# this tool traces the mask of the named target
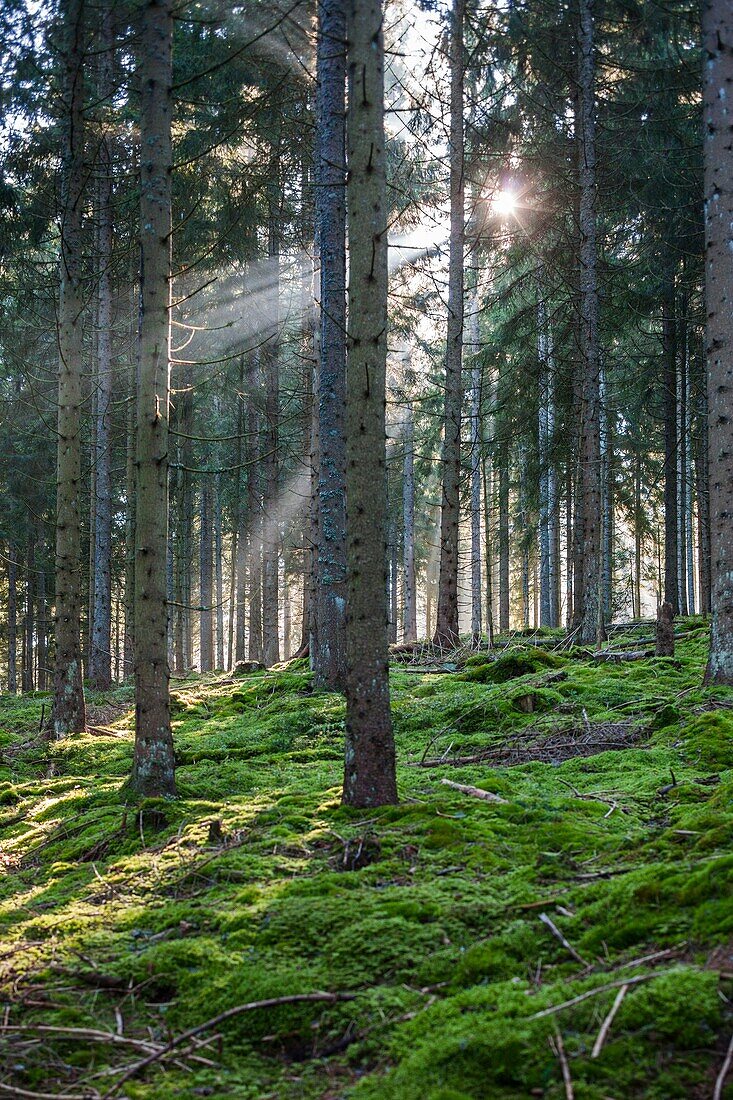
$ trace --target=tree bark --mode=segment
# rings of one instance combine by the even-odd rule
[[[37,575],[37,615],[36,619],[37,629],[37,690],[42,691],[47,691],[47,679],[48,675],[47,664],[46,580],[45,568],[43,561]],[[45,552],[42,559],[45,560]]]
[[[677,385],[675,283],[674,270],[669,270],[666,277],[662,307],[662,346],[664,389],[664,501],[665,529],[664,558],[664,600],[672,606],[675,615],[679,613],[678,552],[677,420]]]
[[[13,544],[9,544],[7,550],[8,616],[8,692],[12,694],[17,693],[17,566],[16,557],[17,549]]]
[[[260,663],[263,659],[262,614],[262,501],[259,470],[259,448],[260,424],[259,413],[260,379],[259,364],[255,356],[252,367],[251,388],[247,414],[248,511],[250,519],[250,532],[248,562],[249,582],[249,659]]]
[[[203,673],[212,671],[214,656],[213,612],[213,573],[210,474],[204,473],[202,481],[200,499],[199,595],[200,599],[199,622],[199,670]]]
[[[221,474],[217,471],[213,478],[213,517],[216,617],[216,669],[224,669],[224,602],[223,563],[222,513],[221,500]]]
[[[384,95],[383,17],[381,0],[350,0],[348,27],[348,160],[347,211],[349,244],[349,289],[346,423],[347,433],[347,557],[348,569],[346,711],[346,735],[343,801],[352,806],[373,806],[397,802],[394,743],[390,708],[387,633],[386,461],[385,408],[387,333],[387,221]]]
[[[333,690],[343,688],[345,669],[345,617],[346,571],[345,512],[346,445],[344,427],[346,376],[346,251],[345,134],[346,0],[323,0],[319,5],[319,33],[317,54],[315,204],[320,264],[320,330],[317,397],[318,438],[317,553],[315,561],[314,608],[311,660],[317,687]]]
[[[264,479],[264,505],[262,535],[262,614],[263,662],[268,668],[280,661],[279,622],[279,546],[280,542],[279,501],[279,392],[280,328],[279,309],[280,275],[280,176],[281,168],[280,135],[277,135],[270,171],[268,254],[268,269],[270,274],[271,334],[262,349],[265,392],[263,473]]]
[[[58,317],[59,372],[58,377],[58,413],[55,624],[56,644],[54,675],[54,693],[51,721],[53,735],[59,738],[85,729],[85,710],[80,633],[81,597],[80,478],[80,442],[82,351],[82,224],[85,171],[84,160],[84,5],[83,0],[66,0],[62,10],[66,35],[64,54],[65,78],[65,122],[61,232],[61,265]]]
[[[470,516],[471,538],[471,626],[472,646],[480,645],[482,632],[482,572],[481,549],[481,490],[482,474],[481,451],[481,367],[478,357],[480,349],[479,332],[479,305],[478,272],[475,266],[471,273],[472,289],[468,322],[468,342],[472,358],[470,377]],[[474,255],[474,265],[478,263],[478,257]]]
[[[539,420],[538,429],[540,476],[539,496],[540,558],[540,625],[550,627],[559,626],[557,493],[555,468],[551,455],[551,446],[554,429],[554,351],[544,295],[545,291],[544,279],[540,277],[538,303],[538,352],[540,373],[539,396]]]
[[[708,399],[710,535],[711,543],[711,644],[706,676],[707,683],[733,684],[733,412],[731,407],[733,391],[733,317],[730,312],[733,293],[733,156],[731,144],[731,98],[733,94],[733,11],[727,0],[703,0],[704,95],[705,137],[704,141],[706,258],[705,273],[707,389]]]
[[[403,641],[408,642],[417,640],[417,611],[415,557],[415,490],[414,467],[414,416],[412,403],[409,399],[405,406],[403,425],[403,545]]]
[[[113,366],[112,355],[112,301],[111,268],[113,243],[112,228],[112,172],[110,140],[103,121],[98,146],[97,214],[95,255],[97,268],[96,355],[96,420],[94,438],[94,467],[93,608],[89,676],[92,685],[99,690],[109,690],[112,681],[111,658],[111,626],[112,488],[111,417]],[[106,2],[100,11],[100,24],[97,93],[99,103],[105,107],[113,93],[112,73],[113,53],[112,10]]]
[[[510,629],[510,539],[509,516],[509,468],[510,450],[506,442],[502,442],[499,456],[499,484],[498,488],[499,508],[499,630],[504,633]]]
[[[699,381],[699,392],[697,417],[699,426],[695,446],[695,471],[698,525],[697,529],[700,612],[705,615],[710,614],[710,598],[711,580],[709,490],[708,465],[708,413],[706,379],[704,372]]]
[[[580,0],[580,14],[578,34],[578,61],[577,136],[579,203],[579,345],[582,375],[582,391],[579,446],[580,476],[576,494],[576,544],[578,548],[578,582],[575,586],[573,624],[581,643],[591,643],[603,629],[601,597],[601,527],[599,389],[599,350],[596,219],[597,193],[596,179],[593,0]]]
[[[459,643],[458,581],[459,505],[461,462],[461,415],[463,394],[462,370],[464,314],[464,252],[465,230],[464,203],[464,41],[465,0],[453,0],[450,29],[450,58],[451,78],[449,152],[450,168],[450,225],[446,359],[442,457],[442,497],[440,539],[440,564],[436,631],[432,642],[437,646],[451,648]]]
[[[34,626],[35,612],[35,536],[32,531],[28,538],[27,551],[26,590],[25,599],[26,607],[24,619],[24,631],[25,635],[24,656],[22,675],[22,692],[30,692],[34,690],[34,656],[35,648],[34,644],[35,632]]]
[[[147,0],[141,14],[140,41],[140,114],[141,148],[140,185],[141,315],[138,376],[136,469],[137,473],[135,583],[135,639],[136,732],[131,787],[145,797],[175,797],[174,757],[169,705],[167,570],[168,506],[168,439],[171,283],[171,186],[172,164],[171,123],[172,48],[173,17],[171,0]]]

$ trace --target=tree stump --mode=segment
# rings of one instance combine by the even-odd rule
[[[675,652],[674,625],[674,612],[672,606],[669,602],[663,602],[659,608],[657,617],[656,636],[656,656],[673,657]]]

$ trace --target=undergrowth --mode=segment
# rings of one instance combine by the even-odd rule
[[[708,633],[700,620],[688,620],[675,658],[602,664],[587,654],[540,650],[517,638],[498,658],[483,653],[453,674],[398,667],[391,674],[401,804],[366,813],[340,806],[344,708],[340,696],[315,692],[304,664],[238,678],[214,675],[174,683],[173,706],[180,800],[125,805],[123,786],[131,761],[132,718],[130,686],[91,700],[94,732],[48,744],[37,733],[46,696],[0,697],[0,968],[6,1012],[0,1036],[0,1084],[33,1094],[128,1097],[132,1100],[199,1097],[436,1100],[565,1096],[559,1051],[564,1051],[578,1100],[710,1097],[733,1027],[733,691],[701,687]],[[116,1084],[145,1052],[239,1004],[318,991],[354,995],[352,1000],[279,1004],[231,1017],[199,1038],[220,1037],[202,1048],[182,1045]],[[591,1056],[600,1028],[624,982],[627,988],[598,1057]],[[491,804],[441,783],[443,779],[492,791],[507,802]],[[522,763],[494,767],[482,754],[523,747]],[[604,750],[620,729],[630,736],[627,747]]]

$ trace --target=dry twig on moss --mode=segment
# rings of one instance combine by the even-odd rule
[[[542,912],[539,916],[539,920],[548,927],[550,931],[558,940],[571,956],[574,959],[583,967],[589,967],[590,965],[587,961],[583,959],[564,935],[551,919],[546,912]]]
[[[505,799],[491,792],[483,790],[471,785],[457,783],[446,778],[442,778],[441,784],[449,787],[467,795],[489,802],[503,804],[509,804]]]
[[[555,1035],[549,1037],[549,1044],[553,1052],[558,1058],[560,1062],[565,1090],[566,1100],[574,1100],[574,1090],[568,1061],[560,1031],[556,1030]]]
[[[723,1090],[724,1084],[733,1060],[733,1036],[731,1036],[724,1061],[716,1080],[713,1096],[713,1100],[722,1100]]]
[[[619,989],[612,1006],[605,1018],[600,1029],[591,1052],[591,1058],[597,1058],[600,1054],[607,1038],[612,1023],[629,988],[628,984],[624,984]]]

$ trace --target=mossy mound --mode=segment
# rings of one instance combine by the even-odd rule
[[[561,668],[565,663],[564,659],[556,654],[536,647],[515,647],[492,659],[480,654],[466,662],[467,670],[461,675],[461,679],[472,682],[500,684],[518,678]]]

